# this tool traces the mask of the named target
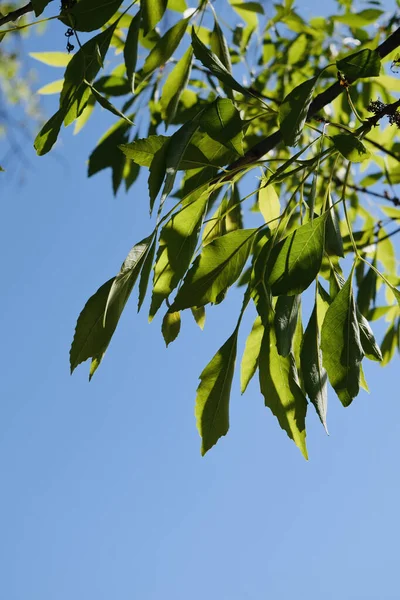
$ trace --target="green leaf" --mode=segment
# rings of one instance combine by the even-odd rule
[[[64,24],[77,30],[77,31],[90,32],[94,30],[99,29],[105,25],[115,14],[122,3],[123,0],[79,0],[71,9],[63,12],[60,19]]]
[[[279,117],[280,127],[284,142],[287,146],[296,146],[299,141],[306,121],[309,108],[311,103],[315,85],[318,77],[313,78],[300,84],[287,95],[279,108]]]
[[[141,271],[139,283],[139,289],[138,312],[139,312],[143,303],[147,291],[148,283],[153,264],[155,252],[156,244],[156,238],[154,238],[146,257]]]
[[[119,147],[126,156],[128,158],[134,161],[135,163],[145,167],[150,167],[154,156],[170,139],[169,137],[158,135],[152,135],[147,138],[139,139],[127,144],[120,145]]]
[[[322,353],[320,347],[320,329],[317,317],[317,306],[315,306],[303,336],[303,341],[301,349],[301,368],[306,392],[315,408],[318,415],[325,429],[328,433],[326,420],[327,414],[327,404],[328,400],[327,391],[327,374],[322,364]]]
[[[265,400],[265,404],[277,418],[281,427],[300,449],[303,455],[307,459],[305,420],[307,408],[307,402],[298,382],[298,378],[293,356],[289,354],[286,358],[278,354],[275,332],[271,323],[265,327],[259,358],[259,366],[260,388]]]
[[[124,58],[127,76],[132,93],[135,91],[135,74],[137,61],[139,33],[141,20],[141,10],[139,10],[132,20],[129,27],[124,47]]]
[[[164,84],[160,101],[162,112],[162,116],[165,121],[167,126],[172,122],[175,116],[180,98],[183,91],[186,87],[190,77],[193,51],[190,46],[183,56],[178,62],[168,76]]]
[[[306,224],[301,226],[280,242],[273,248],[267,265],[266,280],[271,289],[273,295],[295,295],[305,290],[315,278],[320,270],[324,248],[325,225],[328,215],[326,211],[323,215]]]
[[[238,111],[230,99],[218,98],[203,113],[200,120],[200,126],[206,131],[209,136],[224,145],[238,154],[243,156],[243,131],[242,133],[243,124]]]
[[[364,354],[368,359],[378,361],[382,361],[382,355],[381,350],[379,346],[376,341],[371,328],[367,320],[361,313],[357,308],[357,318],[359,326],[360,332],[360,339]]]
[[[167,7],[167,0],[141,0],[141,5],[143,13],[143,24],[144,34],[146,35],[155,28],[155,27],[162,18]]]
[[[200,376],[200,382],[197,392],[195,413],[197,422],[197,427],[202,440],[201,454],[204,456],[209,449],[216,444],[218,440],[228,432],[229,426],[229,401],[236,358],[238,330],[236,330],[214,356],[202,372]]]
[[[155,154],[150,166],[148,182],[150,206],[150,215],[153,209],[155,200],[162,186],[166,173],[167,155],[169,151],[169,143],[165,143]]]
[[[394,324],[392,324],[389,328],[385,334],[384,338],[381,345],[382,359],[381,365],[386,366],[392,359],[396,349],[397,344],[397,340],[396,331]]]
[[[52,0],[32,0],[32,2],[31,3],[36,17],[40,16],[43,12],[46,7],[51,1]]]
[[[162,324],[162,334],[167,347],[171,343],[178,337],[181,328],[181,324],[180,311],[176,312],[167,312],[164,317]]]
[[[124,262],[121,267],[120,271],[115,278],[111,287],[104,314],[104,327],[106,327],[109,319],[116,325],[129,297],[140,272],[149,249],[151,243],[153,239],[153,234],[132,247]]]
[[[343,157],[352,162],[361,162],[371,157],[369,152],[358,138],[352,134],[338,134],[331,137],[332,140],[336,149],[338,150]]]
[[[163,36],[156,44],[146,59],[143,68],[143,74],[148,75],[167,62],[177,48],[187,28],[190,18],[186,19],[182,19],[167,31]]]
[[[214,75],[227,86],[243,94],[244,95],[251,96],[252,94],[236,81],[218,57],[206,47],[196,34],[194,27],[192,30],[192,45],[196,58]]]
[[[292,296],[279,296],[275,306],[275,314],[274,323],[278,353],[282,356],[287,357],[292,349],[292,345],[298,319],[300,304],[300,300],[301,296],[297,295]]]
[[[328,215],[326,225],[326,239],[325,248],[328,254],[333,256],[344,257],[343,241],[336,212],[336,208],[332,205],[332,201],[329,191],[328,193]]]
[[[102,107],[125,121],[132,126],[135,124],[125,115],[118,109],[104,96],[96,90],[97,89],[87,82],[86,82],[96,100]]]
[[[337,68],[344,76],[346,80],[353,81],[359,78],[372,77],[379,76],[381,63],[379,55],[377,50],[365,49],[348,56],[342,59],[336,61]]]
[[[103,62],[110,45],[111,40],[117,23],[114,24],[84,44],[73,57],[67,66],[64,77],[64,85],[60,97],[60,108],[66,111],[65,120],[65,126],[71,123],[82,114],[91,96],[91,91],[85,81],[92,84],[101,67],[99,57]]]
[[[278,219],[280,215],[280,210],[281,210],[279,198],[273,186],[271,185],[265,185],[261,181],[258,193],[258,206],[266,222],[271,230],[275,229],[279,223]]]
[[[115,151],[117,146],[128,140],[130,125],[125,121],[119,120],[104,134],[89,157],[88,168],[88,178],[104,169],[111,168],[112,172],[113,193],[116,194],[122,180],[126,160],[123,154]]]
[[[374,269],[369,268],[367,274],[363,278],[359,284],[358,288],[357,303],[359,311],[362,315],[367,316],[371,303],[374,303],[375,301],[377,290],[377,275]]]
[[[246,341],[245,349],[242,357],[240,377],[241,383],[241,393],[243,394],[246,390],[248,385],[255,373],[258,367],[259,357],[264,330],[264,326],[262,324],[261,318],[258,316],[255,320],[251,331]]]
[[[203,248],[202,252],[196,259],[186,277],[172,306],[172,310],[203,306],[209,302],[218,303],[225,292],[238,278],[245,264],[250,252],[254,236],[258,229],[241,229],[229,233],[216,239]]]
[[[203,307],[192,307],[191,310],[193,316],[197,325],[199,326],[201,330],[203,330],[205,325],[206,315],[205,308]]]
[[[69,63],[73,57],[66,52],[53,51],[55,52],[32,52],[28,55],[42,63],[50,66],[57,67],[66,67]]]
[[[36,137],[34,143],[34,147],[38,155],[41,156],[49,152],[57,140],[60,129],[65,117],[66,109],[62,108],[55,113],[46,123],[42,128]]]
[[[360,333],[352,287],[353,269],[343,288],[337,294],[327,311],[321,330],[321,347],[323,355],[323,364],[327,372],[331,384],[344,406],[349,406],[359,392],[361,362],[364,355],[360,339]]]
[[[162,303],[176,287],[188,269],[195,250],[203,217],[208,201],[208,194],[201,196],[185,206],[168,221],[161,231],[159,247],[154,272],[153,291],[149,319],[153,318]]]
[[[359,12],[358,13],[348,12],[342,15],[336,15],[332,17],[334,20],[340,22],[353,28],[360,28],[370,24],[377,20],[383,13],[383,11],[376,9],[369,8],[371,9],[366,9]]]
[[[60,79],[52,82],[43,86],[35,92],[39,95],[51,95],[56,93],[60,93],[62,89],[64,81],[64,79]]]

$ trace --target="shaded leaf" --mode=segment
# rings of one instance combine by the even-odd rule
[[[352,162],[361,162],[369,158],[370,158],[370,154],[363,144],[357,137],[352,134],[338,134],[331,137],[336,148],[340,153],[343,157]]]
[[[116,13],[123,0],[79,0],[72,8],[67,11],[63,11],[62,15],[60,19],[64,24],[79,31],[89,32],[103,27]]]
[[[248,385],[255,373],[258,367],[259,356],[261,347],[261,344],[264,332],[264,327],[262,324],[261,318],[258,316],[255,320],[251,332],[247,338],[241,364],[240,381],[241,379],[241,393],[243,394],[246,390]]]
[[[302,83],[291,91],[285,98],[279,109],[279,117],[280,127],[284,142],[289,146],[296,146],[300,139],[306,120],[309,107],[311,103],[315,85],[318,77],[314,77]]]
[[[178,337],[180,331],[181,323],[180,312],[167,312],[164,317],[162,324],[162,331],[163,337],[167,347],[171,343]]]
[[[243,156],[243,131],[242,133],[243,124],[239,112],[230,99],[218,98],[203,113],[200,120],[200,126],[206,131],[209,136],[232,150],[238,154]]]
[[[301,226],[274,247],[267,265],[266,280],[271,289],[273,295],[292,295],[300,293],[308,287],[318,274],[321,265],[324,248],[325,225],[328,214],[326,211],[323,215],[306,224]]]
[[[187,86],[190,77],[193,51],[191,46],[185,53],[172,70],[165,82],[163,88],[160,103],[161,101],[162,114],[167,126],[171,123],[175,116],[180,98],[183,91]]]
[[[214,356],[202,372],[200,376],[200,382],[197,392],[195,411],[198,431],[202,439],[201,453],[203,455],[223,436],[229,431],[229,408],[230,394],[236,358],[238,330],[236,328],[234,332]]]
[[[40,15],[51,1],[52,0],[32,0],[32,6],[36,17]]]
[[[325,248],[328,254],[340,257],[344,256],[343,242],[335,207],[332,204],[332,200],[329,192],[328,195],[328,215],[326,225],[326,239]]]
[[[183,19],[179,21],[164,34],[156,44],[146,59],[143,68],[143,74],[148,75],[162,65],[164,65],[172,55],[177,48],[187,28],[189,22],[189,18],[187,19]]]
[[[208,303],[217,303],[225,292],[238,278],[248,258],[253,241],[257,229],[244,229],[231,232],[218,238],[203,248],[202,252],[196,259],[186,277],[182,286],[179,291],[171,309],[178,310],[195,306],[199,307]]]
[[[141,20],[141,10],[139,10],[132,20],[129,27],[124,47],[124,59],[126,68],[126,72],[128,80],[132,93],[134,93],[135,87],[135,74],[137,61],[138,51],[139,32]]]
[[[292,349],[293,336],[294,336],[297,324],[300,305],[300,295],[295,295],[293,296],[279,296],[275,306],[275,312],[274,323],[278,353],[284,357],[288,356]]]
[[[352,287],[353,271],[343,287],[337,294],[327,311],[321,330],[321,347],[323,355],[323,364],[328,374],[330,382],[344,406],[348,406],[359,393],[360,371],[360,365],[364,354],[360,339],[360,333]]]
[[[365,49],[348,56],[335,62],[338,69],[344,76],[347,80],[352,81],[361,78],[379,76],[380,70],[380,58],[377,50]]]

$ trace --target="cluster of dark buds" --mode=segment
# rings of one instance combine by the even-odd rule
[[[61,0],[61,4],[60,9],[61,11],[65,11],[70,9],[76,4],[76,0]]]
[[[73,46],[70,42],[70,38],[74,35],[74,32],[72,28],[68,28],[66,32],[65,31],[65,35],[67,38],[67,42],[66,49],[68,53],[68,54],[72,51],[74,50],[74,44]]]
[[[400,101],[395,102],[391,104],[387,104],[379,100],[371,101],[367,107],[368,111],[373,113],[375,116],[368,119],[373,125],[377,125],[379,120],[383,117],[387,115],[390,125],[395,125],[400,129],[400,112],[398,109],[400,105]]]

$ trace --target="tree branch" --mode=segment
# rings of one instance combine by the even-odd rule
[[[236,161],[228,167],[228,170],[239,168],[259,159],[279,144],[282,139],[280,130],[277,131],[256,144],[246,152],[244,156]],[[334,100],[343,92],[344,88],[338,81],[323,92],[320,93],[312,102],[308,111],[307,120],[309,120],[323,108]],[[380,57],[383,58],[400,46],[400,27],[381,44],[376,49]],[[349,81],[350,84],[357,80]]]
[[[22,7],[13,11],[8,14],[4,16],[0,17],[0,26],[1,26],[10,22],[14,22],[16,21],[22,16],[34,10],[33,7],[32,2],[29,2],[29,3]]]

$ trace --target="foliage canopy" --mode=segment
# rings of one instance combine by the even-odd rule
[[[150,320],[163,309],[162,333],[167,346],[179,336],[182,311],[189,309],[201,329],[205,325],[206,307],[228,301],[227,294],[232,285],[243,289],[243,303],[232,333],[201,373],[196,402],[196,417],[204,454],[229,430],[229,401],[236,360],[239,330],[245,311],[253,304],[258,314],[246,342],[240,368],[242,393],[258,370],[261,394],[282,428],[307,458],[305,418],[309,399],[327,429],[328,381],[343,405],[348,407],[362,388],[367,389],[362,366],[365,359],[389,363],[400,343],[400,281],[392,237],[399,231],[400,203],[394,186],[400,183],[400,110],[398,73],[400,37],[398,13],[389,14],[378,1],[368,2],[368,8],[357,12],[350,0],[339,0],[336,14],[305,20],[290,0],[275,5],[243,0],[201,0],[191,9],[184,0],[136,0],[129,5],[121,0],[62,0],[58,17],[67,28],[69,53],[48,52],[31,55],[50,66],[65,67],[64,77],[46,85],[40,93],[59,93],[59,108],[41,129],[33,143],[39,156],[51,151],[63,125],[81,130],[89,118],[96,118],[96,104],[115,115],[115,124],[102,136],[89,158],[88,177],[110,168],[114,193],[132,188],[142,168],[148,170],[149,209],[153,224],[148,235],[132,247],[119,272],[90,298],[79,316],[70,352],[71,371],[90,358],[90,379],[98,368],[136,282],[139,311],[147,293],[150,297]],[[14,18],[32,11],[43,19],[53,6],[50,0],[32,0],[30,4],[0,18],[4,43],[28,24],[12,24]],[[380,346],[369,323],[384,316],[389,326]]]

